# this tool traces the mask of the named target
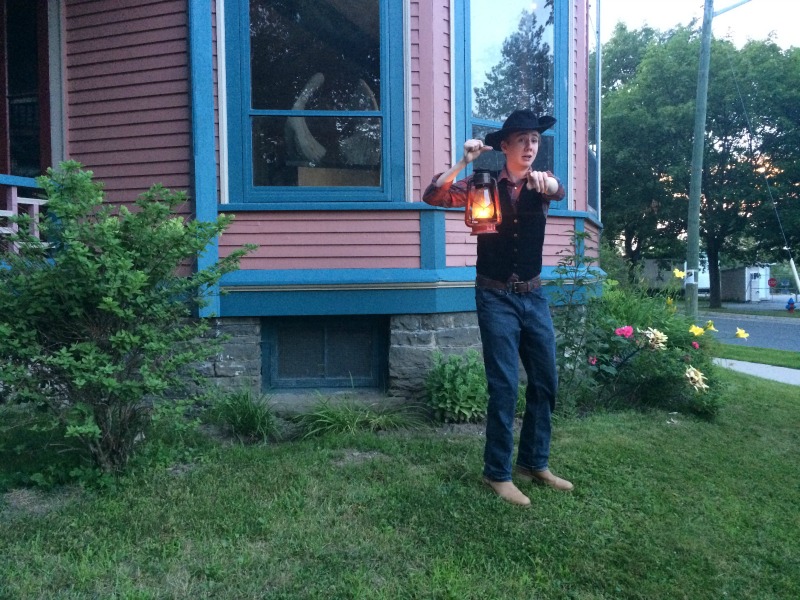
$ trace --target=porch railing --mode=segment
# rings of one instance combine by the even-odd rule
[[[34,237],[39,238],[39,230],[38,225],[42,210],[46,204],[46,200],[30,197],[34,194],[30,191],[39,187],[34,179],[30,178],[5,175],[0,175],[0,241],[18,231],[18,225],[10,221],[10,217],[25,215],[30,216],[30,232]]]

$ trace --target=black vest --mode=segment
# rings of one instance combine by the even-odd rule
[[[481,275],[499,281],[506,281],[515,273],[522,281],[532,279],[541,273],[546,217],[544,210],[544,201],[540,193],[523,186],[516,204],[512,203],[505,181],[498,183],[502,222],[497,228],[497,234],[478,234],[476,272]]]

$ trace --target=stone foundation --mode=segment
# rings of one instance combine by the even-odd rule
[[[219,353],[199,366],[198,370],[220,389],[225,390],[248,388],[260,393],[262,378],[261,368],[262,364],[261,347],[261,319],[253,317],[235,318],[214,319],[208,335],[217,337],[228,336],[227,340],[222,343]]]
[[[431,367],[434,353],[439,352],[445,355],[460,354],[472,349],[480,352],[480,338],[476,314],[472,312],[417,315],[393,315],[389,323],[388,380],[386,395],[395,400],[416,402],[424,398],[424,380]],[[262,374],[261,321],[258,317],[214,319],[209,336],[228,336],[217,355],[199,366],[199,371],[218,387],[224,390],[248,387],[257,392],[261,392]]]
[[[481,350],[479,329],[475,312],[463,312],[423,315],[395,315],[390,320],[390,340],[388,362],[388,388],[387,392],[390,397],[401,398],[415,402],[423,399],[425,378],[433,363],[433,355],[438,352],[445,355],[462,354],[469,350]]]

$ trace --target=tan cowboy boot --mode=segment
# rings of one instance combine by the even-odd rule
[[[521,492],[511,481],[505,482],[492,481],[484,477],[483,482],[487,485],[501,498],[509,503],[523,507],[529,507],[531,503],[530,499]]]
[[[551,473],[548,469],[541,471],[535,471],[517,465],[515,468],[515,473],[519,479],[527,482],[531,482],[542,485],[546,485],[560,491],[571,491],[574,487],[572,483]]]

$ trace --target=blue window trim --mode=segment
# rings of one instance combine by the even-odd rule
[[[346,269],[327,272],[322,278],[319,271],[240,271],[223,276],[220,317],[264,316],[341,315],[360,315],[368,308],[369,314],[384,315],[413,313],[418,314],[470,311],[475,311],[474,268],[463,267],[425,270],[407,269]],[[552,282],[563,279],[554,266],[545,266],[542,271],[543,280]],[[547,285],[543,288],[555,305],[559,303],[556,285]],[[598,294],[601,287],[600,279],[586,284],[586,288],[594,294]]]
[[[215,222],[217,218],[217,180],[216,176],[214,92],[213,67],[212,18],[208,5],[200,0],[190,0],[189,5],[189,44],[192,133],[192,175],[195,217],[199,222]],[[196,267],[198,271],[214,266],[219,258],[218,241],[215,237],[198,258]],[[220,311],[219,292],[218,285],[206,291],[208,304],[198,312],[201,317],[217,316]]]
[[[382,185],[374,187],[257,187],[252,185],[252,150],[251,117],[255,115],[286,114],[287,111],[264,111],[251,109],[249,60],[250,52],[248,0],[228,0],[225,5],[225,27],[228,100],[229,195],[231,201],[259,205],[263,209],[270,209],[277,203],[302,205],[311,202],[334,202],[339,201],[372,203],[405,201],[404,109],[404,85],[403,28],[397,25],[404,22],[402,0],[380,0],[381,29],[381,110],[376,112],[368,111],[303,111],[304,115],[381,116],[383,140],[381,172]]]
[[[35,178],[31,178],[11,175],[4,174],[0,174],[0,185],[30,188],[38,188],[39,186]]]
[[[544,134],[554,138],[554,173],[562,179],[567,176],[568,160],[569,120],[568,108],[569,56],[569,2],[565,0],[557,0],[554,5],[554,103],[557,122],[554,128]],[[470,0],[463,0],[457,3],[454,18],[456,47],[454,54],[456,66],[454,73],[464,73],[455,86],[455,106],[460,108],[456,113],[456,140],[465,140],[471,138],[473,125],[486,125],[499,127],[500,123],[472,118],[471,72],[470,68],[471,60],[469,42],[471,38],[470,7]],[[567,196],[563,200],[552,203],[551,209],[566,210],[569,205]],[[460,144],[456,142],[456,152],[460,154]]]

